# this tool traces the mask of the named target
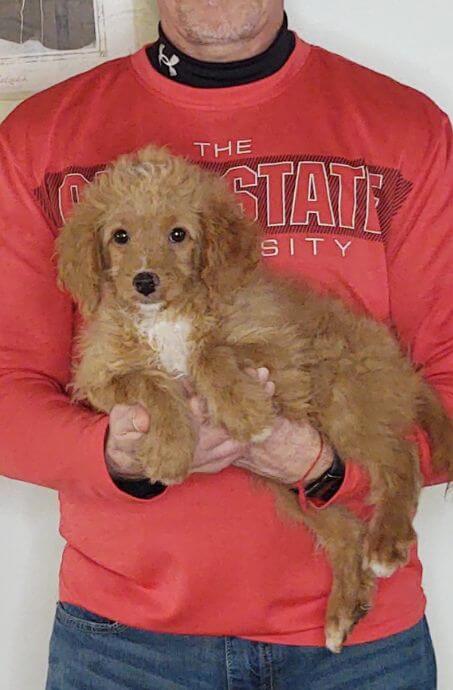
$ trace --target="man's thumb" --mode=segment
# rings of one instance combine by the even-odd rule
[[[143,406],[139,405],[135,405],[131,407],[131,420],[132,430],[142,433],[146,433],[149,429],[150,420],[148,413]]]

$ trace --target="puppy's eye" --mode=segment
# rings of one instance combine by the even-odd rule
[[[170,232],[169,237],[170,242],[175,243],[179,243],[183,242],[186,238],[187,234],[187,231],[182,228],[177,227],[179,228],[175,228]]]
[[[125,230],[121,229],[119,230],[118,230],[113,234],[113,238],[114,242],[120,245],[124,245],[128,243],[130,239],[129,235]]]

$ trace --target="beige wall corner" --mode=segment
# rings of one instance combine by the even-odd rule
[[[155,0],[134,0],[135,12],[135,21],[137,41],[138,46],[154,41],[157,36],[158,14]]]
[[[157,35],[158,14],[155,0],[134,0],[134,9],[136,33],[136,42],[137,48],[145,44],[154,41]],[[8,99],[3,99],[0,91],[0,122],[14,109],[19,102],[25,98],[25,94],[19,94],[16,99],[13,95],[8,95]]]

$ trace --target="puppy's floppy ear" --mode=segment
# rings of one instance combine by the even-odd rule
[[[259,245],[260,231],[257,224],[244,216],[242,210],[236,202],[233,196],[222,182],[218,186],[214,184],[213,194],[202,214],[201,278],[209,290],[220,295],[225,295],[230,291],[240,287],[259,263]]]
[[[75,208],[56,241],[56,247],[58,258],[59,286],[69,291],[79,306],[83,315],[88,318],[93,314],[100,300],[101,292],[102,259],[101,242],[100,214],[98,209],[86,196]]]

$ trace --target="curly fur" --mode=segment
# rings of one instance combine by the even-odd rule
[[[60,280],[78,303],[88,325],[80,337],[74,380],[76,398],[108,413],[116,403],[141,403],[152,413],[152,427],[139,452],[148,477],[168,483],[183,482],[191,465],[195,439],[180,376],[189,375],[199,394],[206,398],[211,416],[238,440],[252,440],[270,428],[277,413],[295,421],[311,421],[344,458],[354,458],[369,471],[374,515],[366,526],[344,508],[308,509],[302,513],[293,492],[274,482],[269,482],[285,515],[304,522],[314,533],[330,559],[334,577],[326,621],[327,646],[339,652],[348,633],[370,606],[374,576],[389,575],[406,562],[415,537],[412,523],[421,485],[417,449],[409,439],[412,426],[420,422],[431,435],[436,466],[453,470],[453,430],[436,394],[413,368],[387,329],[365,316],[352,313],[337,299],[319,296],[302,284],[292,285],[273,277],[259,264],[259,227],[243,216],[221,179],[165,151],[151,147],[123,158],[89,188],[58,239]],[[247,367],[267,366],[277,389],[274,401],[267,400],[259,383],[244,373]],[[159,288],[146,298],[133,288],[134,276],[145,269],[160,276]],[[169,234],[174,227],[184,227],[188,237],[178,245],[169,241]],[[128,231],[130,242],[118,247],[111,237],[120,227]]]

